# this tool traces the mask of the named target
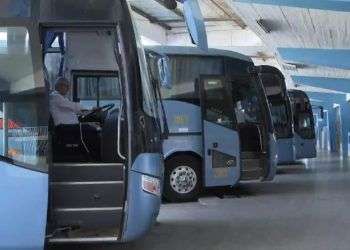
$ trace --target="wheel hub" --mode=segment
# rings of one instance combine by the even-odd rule
[[[193,168],[192,168],[188,166],[179,166],[173,170],[170,176],[170,184],[173,190],[178,193],[182,194],[186,194],[191,192],[192,191],[193,191],[197,184],[197,177],[196,173]]]

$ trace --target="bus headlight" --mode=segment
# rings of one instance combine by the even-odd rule
[[[157,196],[161,196],[161,184],[159,179],[152,177],[144,175],[142,175],[142,189],[146,192],[150,193]]]

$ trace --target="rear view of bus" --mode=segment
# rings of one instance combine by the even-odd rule
[[[305,92],[300,90],[290,90],[288,91],[292,105],[294,122],[295,135],[296,159],[317,158],[316,142],[316,138],[314,117],[312,107],[309,98]]]
[[[250,72],[249,68],[254,69],[254,65],[250,58],[234,52],[210,49],[207,53],[191,47],[149,47],[148,52],[148,57],[155,85],[160,87],[170,133],[168,139],[164,141],[163,148],[166,162],[165,167],[164,194],[165,198],[170,201],[186,201],[195,199],[203,188],[226,186],[235,186],[239,181],[254,180],[272,180],[275,174],[276,160],[275,140],[273,134],[273,128],[269,109],[264,90],[256,74]]]
[[[145,58],[134,29],[127,2],[116,0],[60,0],[30,1],[16,0],[0,1],[0,93],[3,118],[0,167],[0,249],[21,249],[43,250],[45,244],[86,243],[108,243],[129,241],[140,237],[148,231],[155,221],[161,204],[160,189],[163,172],[163,165],[157,102],[148,76]],[[70,91],[66,97],[79,103],[87,108],[97,107],[79,116],[80,126],[90,125],[97,139],[95,145],[89,144],[89,135],[82,130],[66,129],[60,132],[51,111],[49,96],[58,77],[68,79]]]
[[[270,108],[277,140],[278,164],[287,164],[295,162],[296,158],[295,145],[294,139],[293,118],[291,105],[287,91],[285,79],[282,73],[277,68],[269,66],[259,66],[258,69],[259,75],[263,85],[270,104]]]

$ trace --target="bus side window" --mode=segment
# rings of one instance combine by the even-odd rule
[[[204,107],[205,111],[204,117],[207,121],[215,123],[232,129],[234,125],[234,122],[232,110],[232,105],[230,102],[231,99],[229,98],[227,89],[225,87],[225,82],[220,79],[205,79],[204,82]]]

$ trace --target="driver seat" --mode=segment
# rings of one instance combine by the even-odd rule
[[[88,161],[89,156],[84,147],[79,136],[76,131],[76,129],[70,129],[69,127],[65,128],[64,132],[60,131],[54,125],[53,119],[50,115],[49,125],[52,136],[53,160],[55,162],[81,162]]]

